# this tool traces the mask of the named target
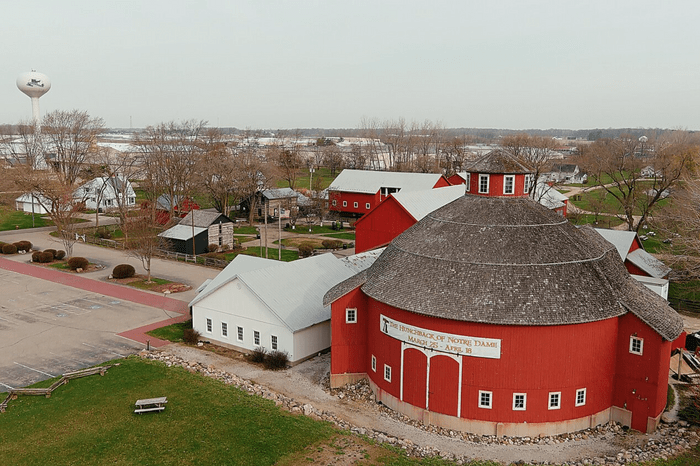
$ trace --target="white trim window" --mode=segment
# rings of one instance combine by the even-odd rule
[[[515,183],[515,176],[513,175],[504,175],[503,192],[504,195],[510,195],[514,194],[515,190],[514,191]]]
[[[347,207],[347,201],[343,201],[343,205],[341,206],[346,207]]]
[[[226,322],[222,322],[221,325],[221,333],[223,337],[228,337],[228,326]]]
[[[337,206],[337,201],[338,200],[334,199],[332,201],[332,206]]]
[[[468,192],[470,191],[470,173],[466,173],[465,185],[466,185],[465,191]]]
[[[586,404],[586,399],[587,397],[586,392],[586,388],[582,388],[577,390],[576,393],[575,406],[582,406]]]
[[[370,203],[366,203],[366,209],[369,210],[370,210],[371,206]]]
[[[237,339],[240,343],[241,342],[244,340],[244,331],[243,327],[239,326],[237,328]]]
[[[357,309],[355,308],[346,308],[346,323],[357,323]]]
[[[643,339],[635,336],[634,335],[630,337],[630,339],[629,352],[633,354],[640,355],[644,354],[643,353]]]
[[[206,318],[206,332],[208,333],[212,333],[213,329],[213,323],[211,318]]]
[[[560,409],[561,405],[561,392],[550,392],[549,395],[549,400],[548,409],[551,410]]]
[[[354,202],[353,206],[354,208],[358,208],[358,204],[359,206],[358,202]]]
[[[272,350],[277,350],[278,348],[278,337],[275,335],[271,335],[271,346]]]
[[[377,364],[376,356],[374,355],[372,355],[371,358],[371,367],[373,372],[376,372],[376,368]]]
[[[527,173],[524,177],[524,193],[527,194],[529,193],[531,188],[532,182],[532,175],[528,174]]]
[[[492,408],[492,392],[488,391],[481,391],[480,389],[479,393],[478,406],[479,408],[490,409]]]
[[[384,380],[388,382],[391,382],[392,374],[392,367],[385,364],[384,367]]]
[[[260,346],[260,332],[255,330],[254,330],[253,334],[254,338],[254,345],[256,346]]]
[[[522,410],[522,411],[526,410],[526,394],[524,393],[514,393],[513,396],[513,405],[512,409],[515,410]]]
[[[490,178],[488,174],[480,174],[479,176],[479,180],[478,193],[483,194],[488,194],[489,192],[489,178]]]

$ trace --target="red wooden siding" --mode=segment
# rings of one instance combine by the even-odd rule
[[[359,253],[386,245],[397,236],[417,222],[391,195],[366,215],[355,223],[356,232],[355,251]]]
[[[414,371],[404,371],[403,376],[403,391],[404,401],[421,408],[426,408],[427,365],[427,358],[420,350],[410,348],[404,351],[404,366],[416,368]]]
[[[367,307],[365,303],[366,297],[358,288],[340,298],[332,304],[331,321],[331,333],[332,337],[331,346],[332,355],[331,362],[331,374],[364,373],[371,371],[371,355],[367,353],[367,346],[366,339],[367,333],[366,328],[368,321]],[[352,324],[346,323],[346,308],[357,308],[357,322]]]
[[[454,416],[458,416],[459,392],[459,363],[451,357],[444,355],[437,355],[430,358],[429,408],[430,411]]]
[[[462,417],[497,422],[552,422],[576,418],[599,412],[611,406],[614,380],[617,333],[617,318],[593,323],[563,326],[502,326],[452,321],[424,316],[398,310],[368,298],[367,337],[368,352],[377,356],[378,373],[368,373],[370,378],[382,389],[399,398],[400,392],[401,342],[380,332],[379,315],[384,314],[401,322],[432,330],[470,336],[501,339],[501,359],[462,357]],[[444,369],[446,380],[456,385],[457,374],[445,357],[431,359],[431,411],[437,406],[446,411],[457,398],[451,388],[433,390],[437,381],[433,382],[432,375]],[[493,391],[493,409],[484,409],[478,407],[478,390]],[[513,412],[512,401],[514,392],[527,392],[527,410]],[[548,410],[548,392],[560,392],[562,398],[561,409]],[[411,371],[424,372],[422,365],[412,367],[418,357],[411,355],[407,360],[404,353],[404,373]],[[575,391],[582,388],[587,388],[587,403],[580,407],[574,407]],[[394,376],[391,383],[383,381],[383,364],[391,365]]]

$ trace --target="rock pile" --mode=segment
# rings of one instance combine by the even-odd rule
[[[193,373],[198,373],[237,387],[251,394],[271,400],[278,406],[290,412],[329,422],[340,428],[379,442],[393,445],[404,450],[407,454],[418,457],[438,456],[461,465],[470,462],[472,458],[458,456],[450,452],[442,452],[433,447],[417,445],[410,441],[392,436],[387,433],[352,425],[330,412],[317,409],[309,404],[303,404],[251,381],[198,362],[190,362],[176,356],[169,355],[158,351],[142,351],[139,356],[146,359],[157,360],[169,366],[179,366]],[[340,399],[353,400],[364,404],[367,409],[376,411],[405,423],[432,433],[477,444],[520,445],[549,445],[599,439],[609,439],[617,435],[625,435],[627,429],[613,422],[582,431],[554,436],[534,437],[507,437],[485,436],[446,429],[432,425],[425,425],[376,403],[368,382],[364,380],[338,389],[329,389],[326,380],[324,384],[329,392]],[[645,444],[620,451],[615,457],[596,457],[563,464],[571,466],[604,465],[622,465],[661,459],[665,460],[686,451],[700,440],[697,432],[678,423],[676,424],[662,424],[658,427],[656,435]],[[552,464],[546,461],[531,464]]]

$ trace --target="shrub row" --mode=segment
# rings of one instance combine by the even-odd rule
[[[32,247],[32,243],[28,241],[23,240],[13,243],[8,243],[0,242],[0,251],[4,254],[14,254],[18,252],[18,251],[22,251],[26,252],[30,251]]]
[[[66,253],[63,250],[47,249],[43,251],[37,251],[32,254],[32,262],[44,263],[48,263],[56,260],[60,260],[64,258]]]
[[[343,242],[339,240],[326,239],[321,242],[324,249],[337,249],[342,248],[343,244]]]
[[[251,361],[255,363],[262,363],[267,370],[278,370],[285,369],[289,362],[289,356],[287,352],[279,351],[277,350],[269,352],[263,347],[256,347],[248,356]]]

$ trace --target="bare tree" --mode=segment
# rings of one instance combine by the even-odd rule
[[[555,142],[552,138],[539,136],[534,136],[524,133],[517,134],[504,137],[501,142],[501,146],[507,150],[532,170],[531,186],[536,186],[540,181],[541,176],[547,169],[554,150],[556,146]],[[535,197],[537,192],[545,193],[541,190],[530,189],[531,197]]]
[[[616,200],[618,205],[618,217],[626,222],[629,231],[638,231],[652,213],[656,204],[669,194],[671,188],[687,173],[688,169],[697,159],[699,148],[697,142],[692,140],[689,134],[683,131],[675,131],[660,135],[657,139],[649,141],[645,148],[647,153],[641,154],[640,146],[645,140],[624,136],[617,139],[599,139],[592,144],[581,148],[580,164],[593,176],[594,182]],[[641,171],[649,166],[654,174],[650,178],[642,178]]]
[[[149,203],[139,210],[137,215],[133,217],[129,217],[124,224],[124,228],[128,238],[125,242],[126,247],[129,255],[141,261],[143,267],[147,274],[147,282],[151,283],[151,267],[152,259],[156,254],[161,245],[161,239],[158,235],[159,229],[156,220],[156,207],[154,203]]]
[[[66,111],[57,110],[49,113],[43,118],[41,129],[45,153],[55,156],[51,164],[62,180],[68,185],[72,185],[77,182],[81,171],[87,164],[92,162],[96,152],[98,135],[104,130],[104,121],[100,118],[90,116],[87,112],[78,110]]]
[[[238,203],[237,192],[235,185],[237,178],[234,156],[219,129],[210,129],[205,132],[203,145],[204,156],[200,158],[197,170],[199,179],[198,183],[209,196],[217,210],[225,215],[229,215],[232,206]]]

